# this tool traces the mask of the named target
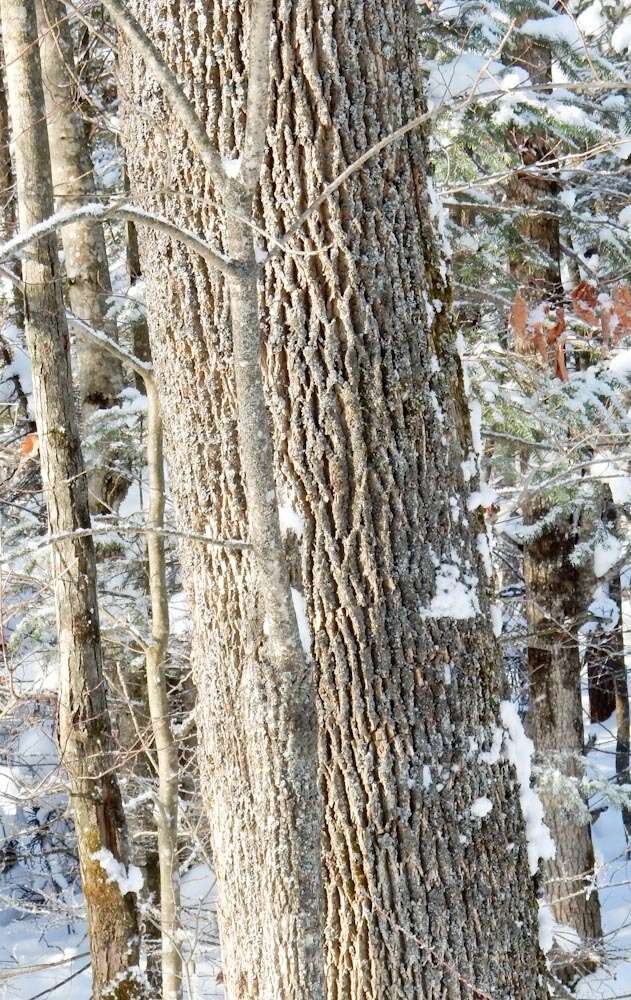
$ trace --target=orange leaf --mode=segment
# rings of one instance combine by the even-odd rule
[[[631,294],[628,284],[620,285],[616,286],[612,291],[613,306],[612,311],[613,315],[611,324],[614,344],[618,342],[622,336],[631,331]]]
[[[548,336],[547,338],[548,344],[553,344],[565,331],[566,327],[564,310],[563,307],[559,306],[556,311],[555,316],[555,323],[548,332]]]
[[[598,299],[597,293],[594,285],[587,281],[581,281],[576,287],[571,294],[574,311],[580,320],[591,326],[597,327],[599,323],[595,310]]]
[[[23,459],[35,458],[39,452],[39,443],[38,434],[35,432],[25,436],[20,445],[20,453]]]
[[[563,381],[569,381],[569,376],[566,365],[565,350],[566,334],[564,333],[557,339],[556,348],[556,374],[559,379]]]
[[[526,352],[529,348],[527,333],[526,334],[529,312],[529,308],[521,290],[518,290],[513,300],[510,315],[510,324],[514,337],[515,349],[519,352]]]

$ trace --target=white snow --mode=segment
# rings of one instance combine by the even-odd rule
[[[623,225],[631,227],[631,204],[622,209],[618,216],[618,221]]]
[[[227,177],[232,178],[238,177],[241,167],[241,157],[235,158],[222,157],[222,167]]]
[[[281,532],[284,538],[289,531],[293,532],[297,538],[302,539],[304,530],[304,520],[293,508],[287,505],[278,505]]]
[[[441,64],[435,64],[431,70],[428,83],[428,104],[431,109],[446,102],[451,98],[456,98],[471,92],[477,95],[497,92],[504,89],[510,89],[527,78],[527,73],[513,70],[507,73],[505,66],[501,63],[474,52],[466,51],[460,53],[456,58]]]
[[[603,15],[600,0],[596,0],[579,14],[576,20],[578,29],[586,36],[599,36],[603,30],[607,28],[607,22]]]
[[[599,578],[607,574],[614,565],[623,558],[626,551],[626,546],[617,538],[608,531],[604,531],[597,541],[594,547],[593,560],[593,567],[595,576]]]
[[[465,461],[461,462],[461,467],[463,475],[464,481],[468,482],[476,475],[477,469],[477,464],[475,455],[471,454]]]
[[[539,910],[538,915],[538,937],[540,948],[545,955],[552,949],[554,942],[554,933],[555,921],[551,909],[544,899],[538,899]]]
[[[468,575],[461,579],[460,567],[451,563],[442,563],[437,570],[435,581],[436,592],[430,604],[429,609],[423,610],[423,616],[427,618],[451,618],[459,620],[471,619],[481,612],[477,594],[477,577]]]
[[[482,410],[480,400],[473,398],[469,402],[469,408],[472,439],[473,447],[477,456],[481,456],[483,448],[482,439]]]
[[[507,758],[515,768],[520,789],[520,802],[525,824],[530,873],[534,875],[538,868],[540,860],[553,859],[555,852],[555,846],[544,818],[543,806],[536,790],[531,786],[532,774],[532,757],[534,750],[534,744],[526,735],[516,707],[509,701],[503,701],[500,706],[501,720],[506,731],[504,742],[504,748]]]
[[[488,580],[492,579],[493,573],[493,567],[491,555],[491,550],[488,536],[484,531],[477,534],[476,543],[477,550],[480,554]]]
[[[574,19],[566,13],[538,19],[529,19],[524,22],[519,30],[523,34],[556,42],[561,42],[571,45],[582,44],[581,36]]]
[[[481,819],[487,815],[492,811],[493,805],[490,799],[486,796],[480,796],[474,800],[470,808],[470,814],[475,818]]]
[[[118,861],[108,849],[102,848],[92,854],[92,858],[98,862],[105,873],[108,882],[117,884],[122,895],[129,893],[138,893],[143,887],[143,877],[139,868],[131,864],[127,869],[120,861]]]
[[[472,492],[468,499],[467,504],[469,511],[473,511],[481,507],[485,508],[490,507],[498,500],[498,492],[486,483],[481,482],[479,490]]]
[[[291,593],[295,612],[298,626],[301,643],[304,651],[308,655],[310,655],[311,649],[311,634],[306,612],[306,608],[304,596],[301,592],[291,587]]]
[[[609,630],[615,628],[619,621],[620,613],[618,604],[609,597],[608,592],[608,584],[603,586],[597,587],[592,595],[593,599],[588,608],[588,612],[593,616],[601,620]]]
[[[616,52],[621,53],[626,50],[631,49],[631,15],[623,19],[623,20],[614,31],[611,39],[612,45]]]
[[[494,636],[498,638],[502,635],[503,625],[503,610],[500,602],[495,602],[491,604],[491,618]]]

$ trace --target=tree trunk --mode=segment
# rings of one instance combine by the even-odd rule
[[[67,211],[95,202],[97,198],[88,138],[75,93],[73,42],[65,4],[58,0],[37,0],[38,25],[40,34],[40,50],[56,211]],[[69,307],[74,314],[97,329],[116,339],[116,324],[107,316],[111,284],[102,223],[83,219],[61,228]],[[109,408],[116,403],[123,384],[121,364],[84,338],[79,337],[77,343],[81,413],[85,422],[97,410]],[[125,478],[104,466],[91,470],[89,481],[91,506],[95,510],[114,508],[125,493]]]
[[[370,162],[310,219],[297,249],[319,253],[282,253],[267,268],[263,287],[264,359],[279,462],[278,488],[285,507],[297,505],[303,517],[303,584],[319,693],[321,782],[325,812],[323,854],[326,876],[326,996],[415,1000],[470,997],[471,989],[534,1000],[545,996],[534,934],[534,903],[513,771],[504,759],[481,767],[477,749],[490,747],[497,720],[497,663],[476,540],[482,520],[469,515],[461,462],[470,458],[467,407],[446,308],[447,293],[432,225],[423,136],[414,133]],[[192,611],[202,754],[219,887],[219,911],[227,996],[240,999],[308,996],[297,979],[283,976],[290,957],[272,946],[285,935],[266,921],[282,866],[301,866],[301,858],[284,853],[259,785],[277,764],[266,751],[265,731],[275,720],[264,656],[265,618],[250,555],[189,542],[181,552]],[[279,2],[274,9],[269,148],[263,170],[259,222],[278,237],[321,187],[366,148],[421,111],[417,15],[413,2],[349,0],[317,14],[308,3]],[[238,445],[230,307],[224,283],[174,240],[142,233],[143,271],[150,283],[149,308],[152,349],[161,391],[174,502],[183,529],[220,537],[245,537],[247,505]],[[194,15],[180,0],[157,4],[139,0],[133,6],[179,76],[224,158],[236,158],[243,147],[246,95],[242,9],[228,1],[199,4]],[[221,213],[181,125],[137,55],[123,51],[123,94],[128,95],[126,142],[133,200],[230,247],[232,221]],[[442,606],[441,589],[461,594],[457,607]]]
[[[631,722],[624,638],[622,590],[620,577],[616,575],[609,585],[609,596],[619,610],[619,621],[610,638],[609,660],[614,684],[616,724],[617,735],[616,742],[616,780],[618,784],[626,785],[630,784],[630,762],[631,740],[630,730]],[[631,857],[631,808],[627,805],[622,805],[622,817],[627,843],[627,855]]]
[[[526,549],[525,572],[529,636],[528,656],[532,734],[540,767],[553,769],[577,784],[584,774],[584,740],[579,657],[576,629],[581,604],[580,573],[569,559],[577,541],[566,517],[553,527],[542,530]],[[589,816],[585,808],[582,820],[576,816],[576,792],[552,787],[554,782],[543,780],[541,790],[546,819],[556,845],[556,856],[546,864],[546,895],[557,921],[573,927],[585,942],[597,940],[602,933],[598,895],[592,888],[594,861]],[[545,506],[529,511],[532,521],[546,512]]]
[[[169,616],[164,541],[160,534],[149,533],[147,540],[152,639],[145,652],[147,689],[157,763],[159,790],[155,808],[158,844],[160,879],[160,893],[162,1000],[179,1000],[182,994],[182,971],[180,911],[180,881],[178,849],[179,768],[177,747],[170,720],[170,708],[166,677],[166,662],[169,634]],[[149,526],[158,529],[164,528],[165,492],[162,421],[157,390],[153,376],[147,373],[145,379],[148,409],[147,452],[149,476]]]
[[[579,591],[580,575],[569,559],[577,540],[569,516],[561,516],[553,526],[540,530],[524,549],[524,576],[526,584],[528,634],[528,664],[530,680],[530,716],[539,765],[556,768],[569,779],[581,777],[584,743],[581,691],[581,664],[576,628],[583,611]],[[521,239],[509,266],[530,309],[552,309],[556,320],[563,293],[560,263],[559,224],[557,218],[528,213],[528,209],[553,208],[559,191],[559,179],[552,166],[546,175],[516,171],[508,183],[509,200],[525,212],[516,225]],[[597,891],[585,892],[585,882],[592,883],[594,862],[590,823],[578,820],[563,802],[563,793],[543,792],[546,819],[556,845],[556,857],[546,865],[546,893],[557,921],[572,926],[587,943],[600,939],[602,932]],[[526,67],[534,83],[545,84],[551,80],[551,55],[548,46],[520,37],[517,43],[515,63]],[[533,138],[515,131],[511,137],[524,166],[546,160],[551,152],[545,137]],[[543,499],[525,504],[524,519],[528,526],[549,514],[552,506]],[[557,344],[552,344],[543,366],[550,379],[555,376]],[[534,351],[534,339],[518,345],[523,352]],[[527,338],[535,338],[528,325]]]
[[[41,461],[51,535],[59,539],[51,544],[59,643],[59,739],[63,763],[68,773],[92,952],[94,997],[98,1000],[124,1000],[141,994],[137,968],[139,945],[134,896],[109,879],[105,867],[113,856],[114,863],[125,863],[125,825],[119,789],[114,776],[109,720],[103,676],[96,589],[94,552],[70,370],[68,333],[62,301],[56,238],[43,237],[30,248],[23,261],[27,345],[31,355]],[[14,145],[20,227],[25,231],[53,214],[52,184],[38,46],[34,0],[2,0],[0,7]]]
[[[151,604],[151,639],[144,645],[145,667],[145,682],[142,695],[148,702],[154,744],[147,756],[155,752],[158,792],[154,805],[158,847],[157,855],[148,852],[146,868],[155,883],[155,867],[158,871],[155,889],[155,902],[160,914],[161,946],[161,975],[155,977],[162,1000],[178,1000],[182,992],[182,976],[179,861],[178,856],[179,766],[177,746],[171,724],[171,709],[167,687],[166,668],[170,627],[164,537],[165,486],[162,419],[157,389],[151,365],[120,350],[114,341],[105,341],[100,331],[97,337],[85,324],[81,324],[80,334],[89,339],[109,356],[128,364],[143,383],[147,400],[147,460],[149,495],[147,549],[148,588]],[[148,970],[150,975],[156,971],[149,955]]]
[[[3,67],[0,73],[0,237],[4,242],[15,235],[16,212],[15,205],[14,176],[10,152],[10,132],[6,90]],[[13,364],[15,351],[15,341],[23,341],[24,319],[24,308],[21,281],[21,265],[19,261],[10,261],[4,266],[12,276],[10,288],[3,296],[0,308],[0,355],[3,365],[7,366]],[[21,420],[28,420],[31,425],[30,430],[34,430],[34,423],[29,420],[28,399],[18,376],[14,375],[11,379],[14,387],[10,402],[16,403],[16,413]]]
[[[126,223],[126,259],[127,273],[131,290],[142,277],[137,229],[132,221]],[[134,356],[144,362],[149,362],[151,357],[148,325],[145,312],[138,309],[133,320],[131,334],[132,348]],[[136,386],[140,392],[145,392],[145,385],[141,376],[136,373]],[[126,192],[129,192],[129,180],[125,164],[124,169],[124,183]]]

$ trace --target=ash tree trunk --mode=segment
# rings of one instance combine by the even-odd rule
[[[95,202],[97,195],[88,137],[78,101],[74,64],[73,40],[66,5],[59,0],[37,0],[37,14],[55,204],[57,211],[68,211]],[[102,223],[83,219],[60,229],[67,283],[67,299],[72,312],[95,328],[116,339],[116,324],[108,316],[108,299],[112,290]],[[95,411],[115,406],[123,385],[122,366],[85,338],[79,337],[77,341],[78,374],[81,415],[86,422]],[[121,500],[126,488],[125,477],[110,470],[105,463],[89,471],[90,504],[94,510],[108,511]]]
[[[284,521],[303,525],[302,590],[293,596],[299,608],[304,600],[318,694],[320,782],[323,802],[324,987],[301,981],[291,948],[304,946],[304,927],[269,926],[270,902],[287,875],[305,885],[301,857],[285,850],[265,783],[283,781],[282,763],[268,749],[277,706],[265,654],[266,615],[250,554],[191,542],[182,545],[182,563],[192,609],[202,759],[219,888],[219,912],[227,996],[245,1000],[313,997],[411,1000],[470,997],[472,991],[537,1000],[546,996],[536,939],[536,911],[514,771],[503,756],[489,751],[498,737],[498,657],[490,629],[484,570],[478,552],[484,527],[466,479],[474,463],[461,372],[448,315],[449,294],[433,225],[424,136],[418,129],[374,158],[313,213],[286,250],[269,261],[260,284],[264,367],[276,446],[278,492]],[[268,140],[257,209],[259,226],[279,238],[322,187],[367,148],[422,111],[416,6],[408,0],[353,0],[324,9],[281,0],[273,8]],[[152,351],[161,393],[170,476],[181,529],[218,537],[246,537],[247,499],[237,432],[234,318],[225,282],[176,240],[143,231],[142,268],[147,278]],[[177,76],[230,172],[238,170],[246,123],[249,7],[224,0],[197,3],[136,1],[131,6]],[[235,245],[235,223],[181,123],[139,54],[126,44],[122,52],[126,145],[132,200],[229,249]],[[301,901],[311,928],[313,899]]]
[[[73,397],[68,332],[61,296],[61,280],[55,235],[41,238],[29,249],[23,261],[25,329],[31,359],[40,453],[50,533],[58,539],[51,544],[59,649],[59,689],[58,722],[61,756],[68,778],[90,937],[94,1000],[128,1000],[142,993],[137,967],[139,952],[137,917],[134,896],[108,877],[107,866],[125,863],[125,825],[119,789],[112,769],[114,763],[102,662],[97,601],[94,547],[89,531],[88,495]],[[52,182],[38,44],[34,0],[2,0],[0,8],[10,116],[14,139],[19,225],[25,231],[53,214]]]

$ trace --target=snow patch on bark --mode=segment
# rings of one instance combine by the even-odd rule
[[[294,509],[287,505],[279,505],[278,509],[281,532],[284,538],[291,530],[300,540],[303,536],[304,528],[304,520]]]
[[[232,178],[238,177],[241,169],[241,157],[236,158],[222,157],[222,167],[227,177]]]
[[[538,916],[538,937],[540,948],[545,955],[551,950],[554,942],[554,934],[555,922],[550,907],[543,899],[538,900],[539,907]]]
[[[594,573],[597,578],[604,576],[619,560],[623,558],[626,550],[622,542],[609,532],[605,531],[599,539],[594,547],[593,561]]]
[[[500,638],[503,630],[503,610],[500,602],[494,602],[490,607],[493,633],[496,638]]]
[[[470,808],[470,813],[472,817],[481,819],[488,815],[492,811],[493,805],[492,801],[486,796],[481,796],[475,799]]]
[[[481,481],[480,489],[472,493],[468,500],[468,507],[469,511],[473,511],[480,507],[490,507],[498,500],[498,494],[492,487]]]
[[[487,534],[483,532],[477,534],[476,544],[478,551],[480,554],[486,573],[488,580],[492,579],[493,573],[493,568],[491,554],[491,548]]]
[[[459,567],[453,564],[442,563],[436,572],[435,586],[436,592],[428,608],[422,612],[425,618],[451,618],[460,620],[471,619],[480,613],[480,609],[477,591],[477,577],[468,574],[461,580]]]
[[[504,749],[507,758],[514,766],[520,788],[520,802],[525,824],[530,873],[534,875],[538,869],[540,861],[552,859],[555,854],[555,846],[548,828],[544,821],[544,810],[537,791],[531,786],[532,778],[532,758],[534,747],[532,740],[526,736],[520,717],[514,705],[508,701],[502,701],[500,708],[500,716],[505,730]]]
[[[133,865],[126,868],[124,864],[117,860],[107,848],[102,848],[91,855],[94,860],[98,861],[106,876],[106,881],[117,884],[122,895],[129,893],[138,893],[143,887],[143,877],[139,868]]]

